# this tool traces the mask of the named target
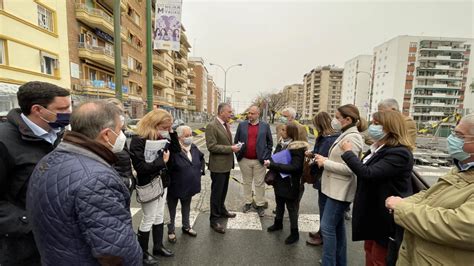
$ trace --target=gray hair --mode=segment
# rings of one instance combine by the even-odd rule
[[[232,106],[228,103],[220,103],[218,106],[218,114],[221,114],[223,110],[226,106],[230,107]]]
[[[188,130],[192,132],[192,130],[189,126],[183,125],[178,127],[177,126],[176,130],[178,137],[180,137],[184,135],[185,130]]]
[[[393,98],[389,98],[382,101],[378,104],[378,108],[391,109],[395,111],[400,111],[398,102],[394,99]]]
[[[460,123],[464,123],[468,124],[469,132],[469,133],[474,135],[474,113],[470,113],[472,114],[465,115],[465,116],[461,118]]]
[[[291,107],[286,107],[288,108],[283,109],[282,113],[284,112],[288,112],[289,116],[291,116],[294,120],[296,117],[296,111],[295,109]]]
[[[113,103],[109,103],[103,100],[97,100],[83,103],[76,108],[72,113],[70,122],[72,131],[82,134],[91,139],[96,139],[99,134],[103,129],[108,128],[114,129],[117,125],[117,121],[121,113],[120,109]]]

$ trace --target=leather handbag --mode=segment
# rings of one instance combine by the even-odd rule
[[[303,172],[302,177],[303,183],[314,184],[316,183],[317,177],[317,176],[312,174],[311,167],[312,169],[312,163],[313,159],[311,158],[305,157],[304,163],[303,166]]]
[[[266,174],[264,178],[264,180],[267,185],[273,185],[274,182],[278,173],[274,172],[276,171],[269,170]]]
[[[160,171],[160,175],[155,176],[151,181],[151,182],[145,185],[141,186],[136,185],[137,197],[137,202],[142,203],[146,203],[155,200],[160,197],[164,194],[164,188],[162,179],[161,175],[164,174],[163,171]]]
[[[413,170],[412,173],[411,184],[412,182],[413,193],[415,194],[423,190],[425,190],[429,188],[430,186],[427,181],[422,178],[417,172]]]

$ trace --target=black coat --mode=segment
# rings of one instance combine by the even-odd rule
[[[130,156],[134,168],[137,173],[137,185],[142,186],[150,183],[153,178],[160,174],[160,171],[166,167],[163,157],[162,152],[153,162],[147,163],[145,160],[144,154],[146,139],[136,135],[132,137],[130,145]],[[162,181],[164,187],[167,187],[169,182],[170,181],[163,177]],[[170,144],[166,144],[165,150],[169,148]]]
[[[386,198],[390,196],[395,196],[406,197],[413,194],[411,182],[411,174],[414,162],[412,153],[409,149],[403,146],[393,147],[384,146],[378,151],[364,164],[361,161],[353,152],[346,152],[341,156],[348,166],[357,176],[357,188],[353,208],[352,228],[353,236],[353,241],[366,240],[375,240],[380,244],[386,246],[389,237],[393,237],[395,229],[395,224],[392,215],[390,215],[385,205]],[[371,153],[369,151],[364,157]]]
[[[63,132],[60,132],[54,145],[36,136],[24,122],[20,115],[21,113],[20,109],[12,109],[7,116],[8,121],[0,124],[0,210],[0,236],[7,234],[11,236],[29,233],[31,229],[25,207],[27,188],[30,177],[36,165],[43,157],[54,149],[61,140]]]
[[[288,199],[293,200],[298,199],[300,192],[300,182],[303,171],[304,154],[308,147],[306,142],[299,141],[295,141],[288,145],[288,149],[291,155],[291,164],[286,164],[274,163],[272,160],[268,168],[272,171],[278,172],[275,179],[273,184],[274,190],[276,195]],[[274,153],[280,152],[282,148],[281,144],[277,144],[276,148]],[[289,176],[284,178],[283,179],[279,173],[292,174]]]
[[[192,144],[190,150],[192,157],[192,161],[189,160],[185,152],[180,149],[176,150],[171,150],[171,154],[168,166],[170,177],[170,183],[168,189],[168,196],[171,197],[185,199],[193,196],[201,191],[201,175],[205,175],[205,163],[204,154],[198,149],[196,145]]]
[[[123,150],[114,154],[117,156],[117,161],[113,166],[114,168],[122,178],[125,184],[129,190],[130,192],[133,188],[134,183],[135,184],[134,176],[132,170],[131,160],[129,150],[126,145],[125,145]]]

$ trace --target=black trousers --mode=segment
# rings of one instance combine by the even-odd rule
[[[178,199],[181,203],[182,225],[183,230],[184,229],[189,229],[191,228],[190,221],[190,209],[192,197],[184,198],[177,198],[173,197],[168,194],[167,201],[170,217],[170,222],[168,225],[168,234],[172,232],[175,232],[175,224],[176,210],[178,202]]]
[[[211,179],[212,181],[211,186],[210,209],[210,220],[211,224],[217,223],[219,218],[223,216],[228,212],[225,206],[225,201],[228,189],[229,180],[230,172],[223,173],[219,173],[211,172]]]
[[[275,195],[276,205],[276,219],[282,220],[284,216],[285,208],[285,204],[286,206],[289,214],[290,224],[290,228],[293,229],[298,229],[298,217],[299,203],[299,199],[289,199],[285,198]]]
[[[32,232],[22,236],[14,237],[0,237],[0,266],[34,265],[41,265],[41,259],[35,243],[34,238]]]

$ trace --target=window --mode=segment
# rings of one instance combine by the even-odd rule
[[[417,43],[415,42],[410,42],[410,47],[412,48],[413,47],[417,47]]]
[[[0,64],[6,64],[5,45],[5,41],[1,39],[0,40]]]
[[[140,15],[130,6],[128,6],[127,14],[136,25],[140,26]]]
[[[41,68],[41,72],[45,74],[52,75],[54,75],[54,70],[58,69],[59,62],[58,61],[57,57],[44,52],[40,52]]]
[[[40,5],[38,5],[38,25],[43,28],[52,32],[54,31],[53,24],[53,14],[51,11]]]

